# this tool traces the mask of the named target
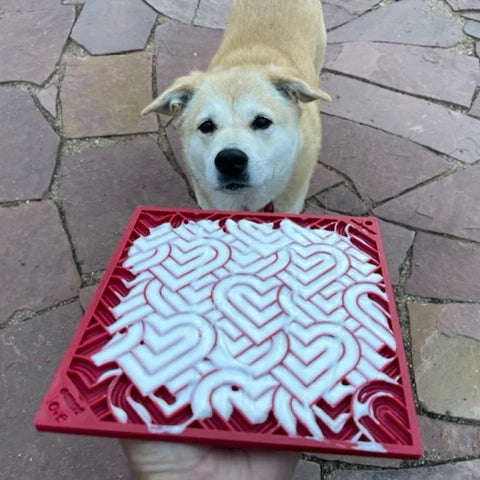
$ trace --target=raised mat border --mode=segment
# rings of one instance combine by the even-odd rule
[[[139,206],[134,212],[88,307],[65,353],[57,371],[35,417],[34,422],[38,430],[54,432],[84,434],[117,437],[204,443],[216,446],[270,448],[341,454],[390,457],[398,458],[415,459],[422,455],[422,447],[409,375],[399,322],[378,223],[374,217],[358,217],[303,214],[299,215],[257,212],[233,212]],[[340,440],[316,440],[307,437],[239,432],[193,428],[187,428],[181,433],[174,435],[167,433],[150,433],[144,424],[124,424],[114,421],[101,421],[81,397],[79,390],[66,374],[73,357],[98,306],[102,299],[116,269],[121,265],[129,247],[136,238],[149,232],[138,231],[139,219],[148,217],[169,216],[177,214],[190,220],[211,219],[250,219],[262,222],[273,222],[288,219],[303,224],[314,223],[320,220],[343,221],[349,224],[354,224],[357,229],[366,229],[370,237],[375,237],[376,243],[374,249],[378,255],[386,292],[393,331],[397,345],[397,356],[408,424],[407,428],[412,441],[408,444],[380,444],[385,448],[384,452],[360,450],[352,442]]]

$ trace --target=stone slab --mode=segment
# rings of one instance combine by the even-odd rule
[[[198,0],[145,0],[148,4],[160,13],[175,20],[185,23],[192,23],[198,4]]]
[[[399,93],[349,78],[331,74],[322,74],[321,79],[322,88],[332,96],[332,102],[324,102],[321,107],[325,113],[348,119],[384,130],[402,137],[406,138],[467,163],[473,163],[480,158],[480,121],[464,114],[424,100]],[[366,109],[365,99],[371,99]]]
[[[308,191],[306,197],[306,199],[328,188],[340,183],[344,181],[342,177],[336,173],[319,164],[317,164],[314,169],[310,182]]]
[[[412,344],[412,355],[418,398],[427,411],[459,417],[468,418],[476,420],[480,420],[480,342],[460,336],[449,337],[443,334],[438,330],[437,325],[443,306],[432,304],[408,304]]]
[[[475,10],[479,9],[479,7],[478,0],[446,0],[446,2],[450,5],[452,9],[456,11],[461,10]]]
[[[319,194],[315,197],[322,203],[324,207],[330,211],[343,213],[353,215],[361,215],[366,212],[367,208],[360,198],[348,188],[344,185],[339,185],[329,190]]]
[[[55,118],[56,116],[56,105],[58,93],[58,89],[55,85],[51,85],[46,88],[42,90],[37,94],[37,98],[45,109]]]
[[[13,81],[26,81],[41,84],[45,82],[54,70],[68,37],[75,18],[75,10],[73,6],[63,6],[55,0],[40,0],[24,2],[3,1],[0,10],[0,29],[1,33],[0,52],[0,82]]]
[[[422,233],[417,233],[414,244],[412,266],[412,273],[406,284],[406,291],[410,294],[424,297],[448,299],[452,300],[480,302],[480,284],[478,280],[480,276],[480,246],[445,238],[441,236]]]
[[[294,472],[291,480],[320,480],[321,470],[319,464],[309,461],[303,460],[303,459],[298,462]]]
[[[302,213],[308,214],[319,215],[328,215],[329,213],[323,208],[314,203],[310,200],[305,203],[305,207]]]
[[[153,138],[137,138],[137,139],[83,152],[63,158],[61,163],[59,197],[66,215],[66,219],[83,273],[95,271],[105,268],[135,208],[139,205],[154,205],[170,207],[194,207],[195,205],[188,195],[185,183],[171,168],[165,159]]]
[[[79,295],[79,302],[81,307],[84,312],[88,307],[91,300],[96,290],[98,285],[95,285],[91,286],[84,287],[80,290]]]
[[[152,55],[142,52],[125,55],[80,58],[68,57],[66,61],[66,70],[60,93],[62,108],[64,133],[66,137],[73,138],[127,134],[157,131],[158,125],[156,116],[152,115],[140,117],[140,112],[152,100]]]
[[[478,22],[473,20],[469,20],[465,23],[464,28],[464,32],[469,35],[477,39],[480,39],[480,22]]]
[[[188,25],[169,23],[165,23],[157,27],[155,35],[157,70],[157,87],[159,93],[166,89],[177,77],[188,74],[194,70],[205,70],[208,66],[220,43],[222,36],[222,32],[218,30]]]
[[[334,472],[327,477],[327,480],[450,480],[457,479],[480,480],[480,460],[472,460],[470,461],[460,462],[437,466],[414,468],[398,470],[353,471],[338,471]]]
[[[76,302],[39,316],[15,326],[0,330],[0,423],[0,442],[2,453],[2,480],[35,480],[54,479],[59,480],[128,479],[128,469],[120,448],[115,440],[85,436],[67,435],[37,432],[33,424],[33,418],[52,377],[81,317],[81,310]]]
[[[464,11],[466,12],[461,12],[461,14],[464,18],[480,21],[480,11],[474,12],[470,12]]]
[[[375,213],[383,218],[407,225],[425,230],[449,234],[472,240],[480,241],[480,212],[477,207],[480,203],[480,190],[477,185],[480,177],[480,165],[475,165],[461,171],[451,174],[401,196],[375,209]]]
[[[419,424],[424,450],[423,458],[428,461],[445,461],[469,456],[476,457],[480,456],[480,426],[465,425],[447,422],[423,416],[419,417]]]
[[[0,295],[0,325],[6,321],[12,314],[21,309],[41,310],[76,296],[80,285],[80,280],[75,266],[67,237],[63,229],[56,206],[51,202],[33,202],[13,207],[0,207],[0,257],[2,261],[2,295]]]
[[[29,199],[40,199],[47,192],[55,166],[56,155],[60,140],[58,136],[47,122],[36,106],[28,93],[18,88],[10,87],[0,87],[0,109],[1,113],[0,132],[0,169],[1,173],[0,190],[0,201],[11,201]]]
[[[477,97],[474,102],[471,108],[469,113],[474,116],[478,118],[480,118],[480,95],[477,95]],[[480,45],[480,42],[477,44]]]
[[[442,49],[407,45],[387,44],[368,42],[353,42],[340,45],[336,55],[328,55],[325,68],[332,71],[346,74],[401,91],[456,104],[469,107],[476,88],[480,83],[480,71],[478,58]]]
[[[352,15],[344,8],[335,4],[323,1],[322,4],[324,19],[327,30],[330,30],[351,20],[354,16]]]
[[[100,55],[140,50],[144,48],[157,16],[156,12],[142,1],[134,0],[86,0],[79,17],[76,22],[70,37],[86,49],[91,55]]]
[[[477,57],[480,57],[480,42],[477,42],[475,47],[475,51],[477,55]]]
[[[315,456],[321,460],[326,461],[348,463],[348,464],[359,465],[371,466],[383,468],[399,468],[403,460],[389,458],[358,456],[342,455],[344,456],[333,455],[327,454],[323,455],[313,454],[309,454]]]
[[[331,4],[341,7],[348,11],[352,15],[358,15],[362,14],[368,10],[379,4],[381,0],[357,0],[353,1],[349,0],[326,0]]]
[[[371,202],[378,202],[399,194],[403,191],[414,186],[447,170],[449,165],[446,159],[412,142],[367,126],[361,125],[341,118],[324,115],[322,120],[323,128],[323,144],[321,156],[322,162],[331,166],[345,174],[355,185],[357,189],[364,199]]]
[[[194,20],[194,24],[202,27],[222,29],[225,27],[230,6],[232,0],[210,0],[206,1],[200,1],[200,3]]]
[[[452,303],[443,306],[442,310],[439,312],[439,316],[437,326],[440,332],[448,336],[462,336],[476,340],[480,343],[480,305],[476,304],[460,303],[458,304]]]
[[[399,270],[406,258],[407,253],[413,244],[414,232],[393,224],[380,220],[379,221],[382,240],[385,251],[390,278],[391,282],[396,285],[399,281]]]
[[[328,39],[329,43],[336,43],[365,41],[395,43],[414,45],[449,47],[454,45],[463,39],[460,23],[448,12],[448,8],[432,8],[429,3],[421,0],[404,0],[402,1],[388,4],[356,19],[330,33]]]

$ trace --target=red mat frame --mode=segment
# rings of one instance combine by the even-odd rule
[[[268,213],[208,211],[149,207],[137,207],[53,379],[34,420],[37,429],[44,431],[204,443],[220,446],[274,448],[338,454],[370,455],[403,458],[418,458],[422,453],[422,448],[399,323],[377,220],[370,217],[295,215]],[[370,257],[369,261],[384,280],[379,285],[387,297],[381,306],[388,314],[390,328],[396,343],[396,351],[392,352],[385,348],[379,353],[389,360],[381,372],[397,381],[396,387],[377,381],[367,382],[355,393],[368,407],[369,413],[361,418],[361,425],[375,438],[374,442],[354,431],[355,425],[349,420],[340,432],[333,432],[319,421],[325,438],[321,440],[314,438],[300,425],[296,435],[288,435],[272,415],[260,425],[254,425],[236,411],[227,422],[215,413],[210,419],[197,420],[179,433],[153,432],[142,421],[119,422],[107,405],[108,390],[114,380],[97,383],[105,368],[95,366],[89,357],[113,337],[106,329],[115,321],[111,309],[119,303],[119,293],[125,296],[128,292],[123,280],[132,280],[135,276],[122,265],[132,244],[138,237],[147,235],[151,228],[167,222],[175,227],[189,221],[218,220],[222,226],[228,218],[236,222],[245,218],[256,223],[271,223],[276,227],[284,218],[309,229],[320,229],[337,232]],[[333,407],[320,398],[317,404],[333,418],[343,414],[352,414],[352,394]],[[168,418],[171,426],[182,422],[182,418]],[[356,434],[360,441],[350,440]],[[380,394],[386,387],[388,394]]]

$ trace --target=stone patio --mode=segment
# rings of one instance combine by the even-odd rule
[[[130,477],[120,450],[115,440],[37,433],[32,424],[33,416],[86,305],[136,204],[187,207],[195,205],[181,171],[180,147],[175,130],[159,125],[155,116],[138,117],[147,102],[177,76],[207,65],[220,40],[229,0],[1,0],[0,9],[0,247],[2,290],[0,301],[0,480],[39,479],[112,480]],[[324,148],[309,191],[306,212],[378,216],[381,226],[404,335],[425,451],[420,461],[307,455],[296,470],[295,480],[480,479],[480,17],[479,0],[323,0],[329,35],[326,66],[319,82],[334,100],[323,104]]]

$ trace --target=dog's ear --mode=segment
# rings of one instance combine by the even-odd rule
[[[152,112],[156,112],[177,117],[180,115],[192,97],[196,88],[197,88],[204,76],[204,72],[192,72],[190,75],[181,77],[174,81],[172,85],[141,111],[141,116]]]
[[[272,71],[270,75],[271,80],[276,89],[296,102],[300,101],[305,103],[314,101],[320,99],[331,101],[331,97],[319,88],[313,88],[306,82],[291,74],[286,72]]]

